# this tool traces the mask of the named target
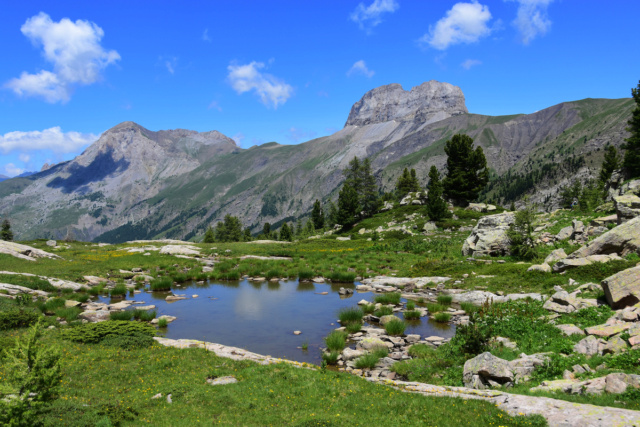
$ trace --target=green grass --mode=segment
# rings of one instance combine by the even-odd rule
[[[343,326],[353,323],[361,323],[364,313],[360,308],[356,307],[352,307],[346,308],[341,309],[338,313],[338,318],[340,322]]]
[[[381,358],[388,356],[388,350],[384,348],[378,348],[372,352],[364,355],[360,357],[355,360],[355,367],[358,369],[373,369]]]
[[[404,321],[395,319],[388,322],[385,326],[385,330],[389,335],[396,336],[403,335],[406,328],[406,324]]]
[[[391,304],[396,305],[400,303],[401,295],[400,293],[396,292],[390,292],[392,293],[387,293],[379,295],[376,295],[374,299],[375,303],[387,304]]]
[[[109,293],[111,297],[123,297],[127,294],[127,289],[125,285],[123,284],[118,284],[112,289],[111,289]]]
[[[144,322],[149,322],[155,318],[156,316],[156,311],[154,310],[149,311],[145,310],[134,309],[133,312],[133,318]]]
[[[337,351],[332,351],[330,352],[325,352],[322,354],[322,358],[324,362],[325,362],[329,365],[335,365],[341,352]]]
[[[362,323],[360,322],[353,322],[346,325],[346,331],[351,334],[353,334],[359,332],[361,332],[360,331],[362,327]]]
[[[339,271],[335,271],[326,275],[332,282],[341,283],[353,283],[356,277],[356,273],[352,272]]]
[[[159,318],[158,321],[158,327],[161,328],[166,328],[168,326],[168,322],[166,318]]]
[[[415,301],[411,300],[408,300],[406,306],[406,310],[410,311],[415,309],[416,306]]]
[[[346,345],[346,333],[342,331],[338,331],[334,330],[325,338],[325,340],[327,347],[330,351],[342,351]]]
[[[171,290],[171,286],[173,285],[173,280],[169,277],[161,277],[159,278],[153,279],[150,283],[150,289],[153,291],[167,291]]]
[[[447,307],[441,304],[437,303],[427,303],[426,305],[429,312],[432,313],[436,313],[444,311],[448,308]]]
[[[441,312],[440,313],[436,313],[433,317],[436,322],[441,323],[448,323],[451,319],[451,313]]]
[[[415,320],[420,318],[422,316],[421,315],[420,311],[416,310],[410,310],[404,312],[403,315],[406,320]]]
[[[469,314],[479,311],[479,307],[471,303],[467,302],[462,302],[461,304],[460,302],[461,309],[465,311],[468,315]]]
[[[437,303],[444,306],[448,306],[451,305],[453,299],[451,295],[438,295],[437,298]]]
[[[131,310],[125,310],[123,311],[112,311],[109,313],[110,317],[110,320],[113,320],[128,321],[132,319],[135,313]]]
[[[384,306],[377,310],[375,310],[374,315],[377,317],[381,317],[386,315],[390,315],[393,313],[393,309],[392,308],[387,306]]]
[[[371,314],[374,313],[375,309],[375,304],[366,304],[361,306],[363,313],[367,314]]]

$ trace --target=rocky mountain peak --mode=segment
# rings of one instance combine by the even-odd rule
[[[431,80],[413,88],[409,91],[405,91],[400,84],[390,84],[373,89],[365,94],[360,100],[353,105],[345,126],[355,125],[360,126],[394,120],[399,121],[413,121],[419,123],[432,123],[456,115],[468,113],[462,91],[459,87],[446,83]]]

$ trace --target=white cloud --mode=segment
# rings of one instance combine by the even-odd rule
[[[280,105],[285,103],[293,94],[293,87],[276,77],[267,73],[263,73],[259,70],[265,67],[264,63],[254,61],[246,65],[234,65],[232,64],[228,66],[228,80],[233,89],[239,94],[245,93],[253,90],[259,96],[262,103],[269,107],[277,108]]]
[[[236,134],[230,139],[233,139],[236,143],[237,146],[240,147],[242,142],[245,138],[245,135],[241,132],[240,132]]]
[[[370,33],[373,28],[382,22],[381,16],[385,13],[394,13],[399,7],[398,1],[393,0],[374,0],[372,4],[365,7],[364,3],[359,3],[355,10],[350,14],[350,19],[358,24],[360,29]]]
[[[5,174],[6,172],[7,176],[14,177],[21,174],[26,171],[24,170],[26,169],[16,167],[13,163],[9,163],[4,166]]]
[[[120,55],[114,50],[107,51],[99,44],[105,32],[94,23],[88,21],[80,20],[73,22],[66,17],[57,22],[53,22],[47,14],[41,13],[28,19],[21,28],[22,33],[36,46],[42,46],[44,59],[53,64],[53,71],[43,70],[36,74],[22,72],[19,78],[10,79],[4,86],[13,90],[17,95],[42,97],[46,102],[68,102],[75,86],[93,84],[101,78],[101,71],[109,65],[120,59]]]
[[[429,33],[424,35],[418,42],[427,44],[436,49],[444,50],[453,45],[463,43],[472,43],[477,42],[480,38],[490,35],[491,29],[486,25],[492,17],[488,7],[475,2],[470,3],[457,3],[436,23],[435,27],[430,26]]]
[[[167,70],[170,74],[174,74],[177,67],[178,59],[177,57],[160,57],[160,59],[163,63],[163,64],[167,69]]]
[[[19,160],[25,163],[29,162],[29,161],[31,158],[31,156],[23,153],[18,156]]]
[[[209,31],[208,28],[206,28],[203,33],[202,36],[202,40],[208,42],[212,42],[212,40],[209,35],[208,32]]]
[[[0,150],[4,155],[14,151],[27,152],[31,152],[39,150],[51,150],[56,153],[72,153],[92,143],[98,139],[98,135],[75,132],[62,132],[61,127],[54,127],[41,131],[27,131],[29,132],[15,131],[0,135]]]
[[[516,19],[512,22],[520,32],[521,40],[524,45],[528,44],[539,35],[544,35],[550,28],[552,23],[549,19],[547,13],[547,9],[549,5],[554,0],[516,0],[519,4]]]
[[[363,75],[370,78],[376,73],[372,70],[369,70],[364,60],[356,61],[346,74],[350,77],[354,75]]]
[[[464,69],[468,70],[474,66],[480,65],[483,63],[479,60],[469,59],[466,59],[461,65]]]
[[[208,109],[215,109],[220,112],[222,112],[222,109],[218,102],[215,100],[214,100],[209,104]]]

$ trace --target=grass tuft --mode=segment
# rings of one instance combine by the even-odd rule
[[[403,334],[406,328],[406,324],[404,321],[395,319],[388,322],[385,326],[385,331],[390,335],[395,336],[399,336]]]
[[[344,331],[340,331],[334,330],[325,338],[325,341],[328,349],[333,352],[337,351],[337,352],[341,351],[345,348],[347,335]]]

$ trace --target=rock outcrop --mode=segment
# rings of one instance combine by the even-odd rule
[[[38,258],[60,258],[59,256],[30,246],[16,243],[15,242],[0,240],[0,254],[5,254],[13,256],[18,258],[27,260],[34,261]]]
[[[640,216],[640,197],[634,194],[626,194],[621,196],[615,197],[613,199],[616,211],[617,219],[617,223],[621,224],[634,218]]]
[[[462,255],[473,256],[500,256],[509,253],[510,242],[506,232],[515,220],[515,214],[510,212],[487,216],[480,219],[470,235],[463,244],[462,251]]]
[[[618,308],[630,305],[634,305],[640,301],[640,265],[617,273],[603,280],[602,285],[608,304],[614,308]]]
[[[467,113],[464,96],[460,88],[447,83],[443,83],[433,80],[414,87],[409,91],[405,91],[400,84],[390,84],[373,89],[365,94],[361,99],[353,105],[345,126],[360,126],[385,122],[393,120],[400,121],[411,121],[419,123],[432,123],[453,116]]]
[[[568,256],[569,259],[585,258],[592,255],[606,255],[615,253],[621,256],[640,251],[640,217],[637,217],[624,223],[601,235],[592,241]]]

